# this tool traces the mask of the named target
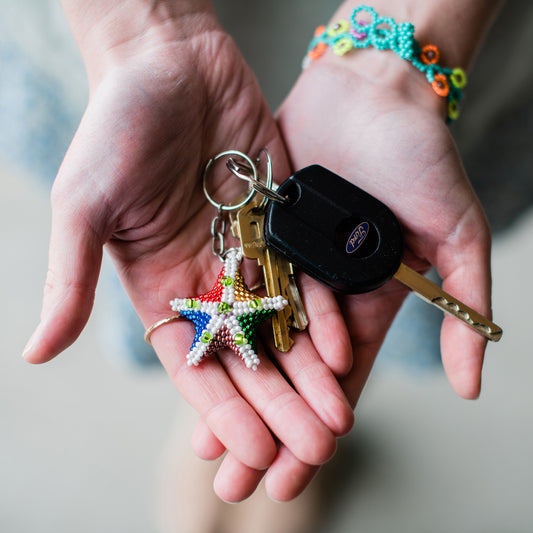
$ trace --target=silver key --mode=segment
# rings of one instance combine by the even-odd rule
[[[279,283],[281,294],[290,304],[284,309],[289,326],[301,331],[307,328],[309,321],[296,281],[292,264],[276,253]]]

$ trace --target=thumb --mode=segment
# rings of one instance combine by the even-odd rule
[[[91,312],[102,259],[103,243],[89,222],[89,218],[84,216],[80,210],[75,209],[71,202],[63,202],[59,208],[52,210],[52,227],[49,251],[49,266],[45,284],[40,322],[27,344],[23,354],[24,359],[31,363],[45,363],[67,348],[78,338],[86,324]]]

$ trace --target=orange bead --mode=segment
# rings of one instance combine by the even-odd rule
[[[319,58],[325,51],[327,47],[326,43],[322,42],[319,42],[313,49],[309,51],[308,55],[309,59],[313,60]]]
[[[424,64],[434,64],[438,62],[440,58],[440,53],[437,46],[430,44],[423,46],[420,56],[420,58]]]
[[[316,28],[314,35],[315,37],[319,37],[324,34],[325,30],[326,32],[326,27],[325,25],[321,25]]]
[[[440,96],[444,97],[448,96],[450,90],[448,82],[446,78],[443,74],[438,74],[434,76],[434,80],[431,84],[435,93]]]

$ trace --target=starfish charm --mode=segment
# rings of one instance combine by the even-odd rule
[[[188,364],[197,366],[202,359],[222,348],[228,347],[243,359],[247,367],[256,370],[260,361],[256,353],[256,338],[258,325],[286,306],[288,302],[282,296],[270,297],[260,297],[251,292],[246,285],[239,268],[243,256],[241,248],[233,248],[228,251],[224,261],[224,265],[213,288],[209,292],[194,298],[176,298],[170,302],[172,309],[194,323],[196,331],[191,350],[187,356]]]

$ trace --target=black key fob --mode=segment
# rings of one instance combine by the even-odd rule
[[[319,165],[313,165],[300,170],[281,184],[277,191],[282,196],[288,198],[289,202],[270,201],[266,209],[264,231],[265,240],[268,246],[279,252],[309,275],[337,291],[352,294],[367,292],[378,288],[391,279],[400,266],[403,253],[403,238],[400,224],[390,209],[380,201],[344,179]]]

